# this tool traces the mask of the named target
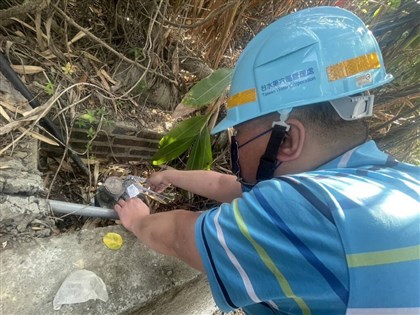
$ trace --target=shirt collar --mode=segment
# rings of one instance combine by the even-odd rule
[[[367,165],[384,166],[387,162],[389,158],[389,155],[381,151],[373,140],[370,140],[348,151],[336,158],[328,162],[317,168],[317,170],[333,169],[338,168],[355,168],[365,166]]]

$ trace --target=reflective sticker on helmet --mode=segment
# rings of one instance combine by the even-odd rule
[[[256,89],[254,88],[252,89],[246,90],[231,96],[228,100],[227,103],[227,107],[228,109],[241,105],[251,102],[256,101],[257,96],[256,93]]]
[[[328,77],[329,81],[333,81],[348,77],[356,74],[362,72],[381,67],[378,54],[376,53],[372,53],[343,61],[339,63],[332,65],[327,68]]]

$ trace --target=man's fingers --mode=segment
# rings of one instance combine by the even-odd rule
[[[126,201],[122,199],[120,199],[114,206],[114,210],[118,212],[120,212],[126,203]]]

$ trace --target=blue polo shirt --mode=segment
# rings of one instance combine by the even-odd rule
[[[334,315],[362,309],[377,310],[388,307],[412,310],[413,314],[419,311],[419,280],[415,280],[420,269],[420,243],[419,168],[408,164],[398,162],[379,150],[372,140],[351,150],[313,171],[295,175],[276,178],[261,182],[240,198],[203,213],[197,221],[195,229],[196,243],[207,274],[215,302],[221,310],[227,312],[241,307],[247,314],[311,314]],[[407,271],[396,279],[390,276],[382,283],[368,280],[368,275],[372,273],[372,267],[392,265],[394,269],[402,260]],[[399,289],[402,297],[383,287],[406,279],[409,284]],[[403,258],[394,258],[402,251]],[[363,276],[367,279],[365,283],[359,281]],[[400,275],[399,269],[392,274]],[[398,205],[404,205],[403,212]],[[359,292],[353,294],[352,288]]]

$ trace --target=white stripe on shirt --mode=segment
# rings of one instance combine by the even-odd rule
[[[244,283],[247,292],[250,298],[256,303],[260,303],[262,302],[256,295],[252,285],[248,276],[244,269],[242,267],[237,259],[227,246],[222,229],[220,225],[218,219],[221,211],[220,207],[214,218],[214,223],[216,227],[218,240],[224,249],[227,255],[232,263],[238,271]]]
[[[218,221],[221,210],[220,206],[214,218],[214,223],[216,227],[217,235],[218,239],[220,243],[224,249],[231,262],[235,267],[238,271],[241,277],[249,297],[256,303],[261,303],[262,301],[257,297],[253,287],[247,274],[240,264],[238,260],[230,250],[227,245],[224,236],[223,231]],[[271,300],[265,301],[272,307],[277,310],[279,310],[278,306]]]

